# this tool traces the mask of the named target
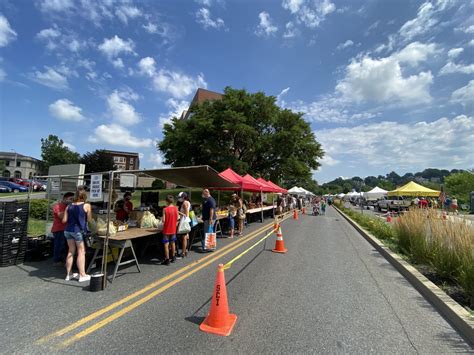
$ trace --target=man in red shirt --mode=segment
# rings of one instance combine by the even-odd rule
[[[170,262],[176,262],[175,250],[176,234],[177,230],[178,212],[178,208],[174,204],[174,199],[172,195],[167,195],[166,201],[168,206],[163,209],[163,232],[162,230],[164,248],[165,260],[160,264],[165,265],[170,265]],[[171,245],[171,254],[172,256],[170,260],[169,249]]]
[[[132,198],[131,192],[125,192],[124,197],[123,195],[123,200],[117,202],[116,208],[115,209],[116,215],[116,219],[122,221],[126,221],[129,217],[130,212],[133,210],[133,205],[131,201],[131,196]]]
[[[56,265],[64,266],[63,265],[65,254],[65,239],[64,232],[66,224],[62,223],[62,220],[65,210],[70,203],[72,203],[74,197],[74,193],[70,192],[64,193],[63,199],[54,205],[53,210],[53,224],[51,230],[53,234],[54,238],[53,261]]]

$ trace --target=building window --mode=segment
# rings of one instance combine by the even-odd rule
[[[9,178],[10,176],[10,171],[6,170],[3,172],[3,177],[5,177]]]
[[[125,163],[126,161],[125,157],[114,156],[114,158],[113,158],[115,163]]]
[[[14,177],[17,178],[21,178],[21,172],[19,171],[15,171]]]
[[[6,160],[5,162],[5,166],[10,166],[10,161]]]
[[[21,167],[21,161],[17,161],[16,163],[16,167]]]
[[[134,158],[130,158],[129,163],[131,165],[135,164],[134,163]]]
[[[32,179],[33,175],[33,174],[31,171],[29,174],[29,179]]]

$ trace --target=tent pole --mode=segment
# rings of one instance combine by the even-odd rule
[[[261,223],[265,222],[264,221],[263,208],[263,193],[261,189],[260,193],[261,197],[260,195],[261,199]]]
[[[110,213],[112,201],[113,187],[114,171],[110,171],[109,174],[108,200],[107,209],[107,219],[106,236],[104,242],[103,253],[102,264],[103,284],[103,289],[105,289],[107,285],[107,265],[108,247],[110,232]]]

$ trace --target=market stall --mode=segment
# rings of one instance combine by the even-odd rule
[[[370,190],[371,191],[365,192],[363,193],[363,197],[368,201],[372,201],[381,199],[385,196],[387,195],[388,191],[380,188],[377,186]]]
[[[440,191],[434,190],[428,188],[418,184],[412,181],[411,181],[403,186],[391,191],[388,191],[387,196],[410,196],[437,197],[440,195]]]

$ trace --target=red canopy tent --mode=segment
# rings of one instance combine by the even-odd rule
[[[281,191],[278,187],[278,189],[273,186],[272,186],[264,179],[260,177],[260,178],[256,179],[262,184],[265,185],[268,191],[266,192],[279,192]]]
[[[230,168],[229,168],[218,174],[225,179],[237,184],[241,185],[242,180],[242,176],[241,176],[234,171]]]
[[[289,192],[287,190],[282,188],[275,184],[271,181],[270,180],[266,183],[270,186],[275,187],[273,188],[278,189],[278,192],[285,193]]]
[[[242,179],[243,189],[247,191],[260,192],[268,192],[269,187],[268,186],[261,183],[250,175],[246,174]],[[248,187],[246,189],[245,185],[246,186]]]

